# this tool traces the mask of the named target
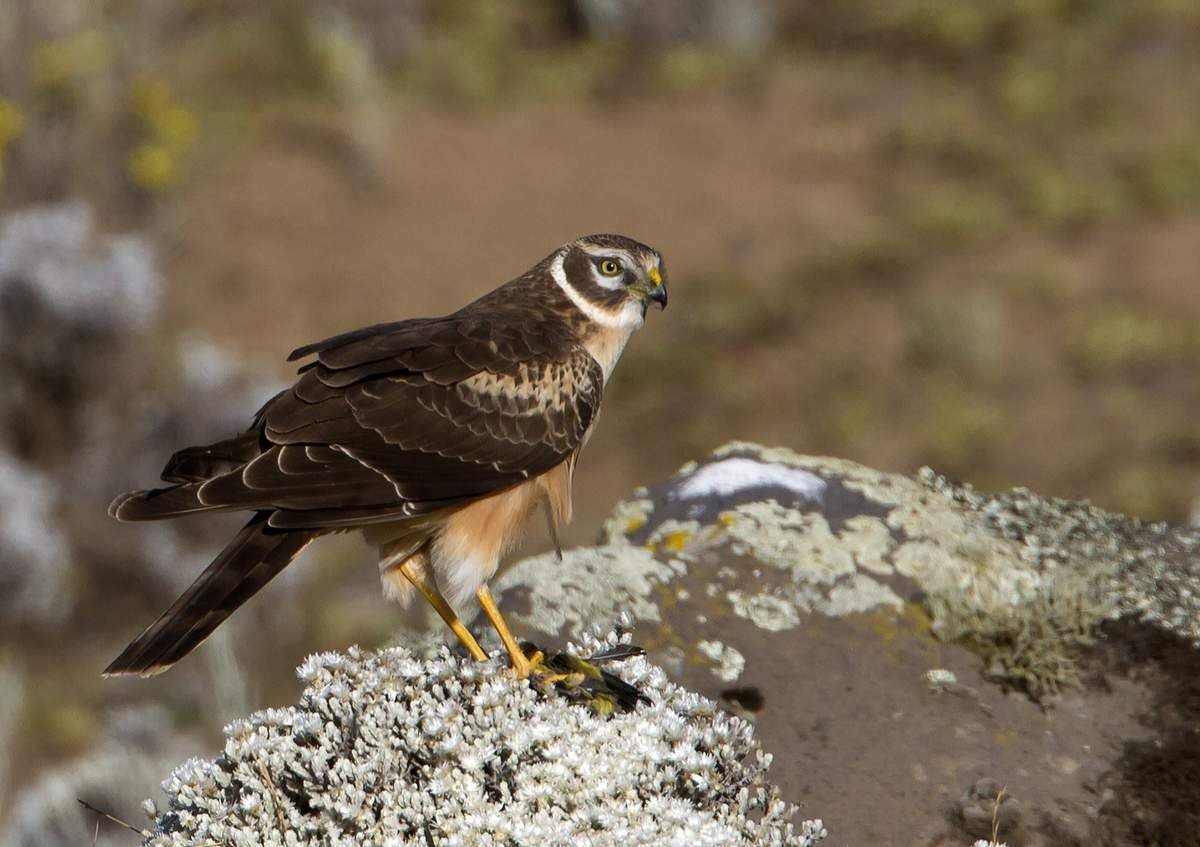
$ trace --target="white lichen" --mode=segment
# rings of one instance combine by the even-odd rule
[[[800,614],[795,602],[772,594],[759,594],[747,595],[740,591],[729,591],[726,596],[735,614],[750,621],[760,628],[769,631],[781,631],[794,628],[800,624]]]
[[[953,671],[943,668],[937,668],[926,671],[923,676],[928,688],[935,693],[940,693],[957,690],[960,686],[957,676]]]
[[[735,648],[719,641],[707,640],[701,640],[697,645],[698,651],[716,664],[712,669],[713,674],[723,681],[728,682],[735,682],[741,675],[745,666],[745,658],[742,653]]]
[[[829,590],[828,598],[815,604],[815,610],[832,617],[838,617],[856,613],[866,612],[881,606],[890,606],[898,610],[903,607],[903,601],[893,590],[865,574],[854,574],[849,580],[837,583]]]
[[[764,778],[770,759],[756,744],[750,724],[720,711],[714,703],[669,683],[662,671],[638,657],[613,668],[652,701],[633,712],[605,719],[555,696],[547,697],[507,675],[497,663],[478,665],[443,652],[425,661],[400,648],[374,653],[323,654],[308,659],[299,671],[307,685],[296,707],[265,710],[228,726],[223,754],[214,761],[194,759],[180,766],[164,784],[170,808],[157,811],[152,845],[207,843],[290,845],[342,843],[415,845],[545,845],[581,842],[596,846],[637,844],[810,846],[826,834],[820,821],[791,822],[795,811]],[[618,642],[615,634],[603,642],[588,638],[579,649],[586,653]]]
[[[684,562],[673,558],[665,561],[643,548],[621,544],[565,551],[563,561],[552,553],[524,560],[494,581],[492,586],[498,593],[525,585],[536,586],[536,590],[529,592],[529,612],[515,611],[509,615],[514,621],[551,633],[566,632],[569,637],[580,637],[600,622],[610,620],[625,611],[640,620],[658,622],[662,614],[651,596],[653,585],[664,584],[686,572]]]
[[[857,567],[881,576],[888,576],[896,571],[889,560],[897,544],[888,527],[878,518],[871,516],[857,516],[847,520],[836,536],[837,543],[851,555]]]
[[[793,508],[783,506],[773,500],[743,503],[728,513],[727,530],[730,537],[742,543],[749,554],[758,561],[789,573],[798,582],[830,584],[840,577],[853,574],[856,569],[852,554],[842,547],[823,516],[815,512],[806,513]]]
[[[646,524],[648,516],[653,510],[653,502],[644,496],[644,489],[638,489],[632,498],[618,502],[602,527],[600,535],[600,544],[605,545],[623,542],[629,534],[636,531]]]

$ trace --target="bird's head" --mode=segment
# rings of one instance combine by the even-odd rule
[[[610,326],[637,326],[643,321],[649,304],[653,302],[665,310],[668,298],[665,267],[661,255],[654,249],[625,236],[603,234],[585,236],[562,246],[552,257],[551,272],[558,284],[578,307],[594,320]]]

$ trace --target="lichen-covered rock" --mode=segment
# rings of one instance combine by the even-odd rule
[[[636,641],[680,683],[754,720],[762,743],[778,757],[773,777],[788,798],[805,797],[848,843],[960,843],[968,833],[946,833],[946,809],[982,776],[1001,780],[1030,805],[1028,845],[1060,843],[1064,832],[1082,838],[1099,812],[1088,787],[1120,758],[1121,739],[1137,731],[1140,693],[1098,694],[1080,686],[1097,665],[1081,666],[1102,626],[1124,617],[1194,641],[1200,633],[1200,560],[1195,529],[1149,525],[1080,503],[1043,498],[1023,490],[987,495],[924,470],[914,477],[885,473],[843,460],[802,456],[790,450],[734,442],[617,505],[595,547],[519,561],[493,585],[517,629],[542,644],[576,636],[626,608],[637,612]],[[886,787],[913,785],[907,794]]]
[[[262,711],[228,726],[224,753],[213,762],[195,759],[184,764],[164,783],[170,809],[157,814],[153,845],[208,843],[234,844],[559,845],[583,841],[591,845],[812,845],[825,834],[819,821],[791,822],[795,811],[764,778],[771,757],[757,747],[750,724],[725,714],[712,702],[668,683],[663,672],[640,657],[619,664],[619,674],[642,689],[652,703],[607,720],[559,698],[548,698],[506,675],[499,663],[475,664],[442,650],[427,660],[397,648],[374,653],[324,654],[310,658],[299,671],[307,686],[295,707]],[[616,634],[603,643],[589,638],[581,647],[587,652],[616,643]]]
[[[811,612],[835,617],[881,609],[903,610],[911,596],[919,595],[932,632],[947,641],[973,640],[990,662],[990,673],[1040,696],[1074,680],[1068,649],[1087,641],[1099,622],[1131,613],[1200,642],[1200,530],[1144,523],[1081,503],[1040,497],[1020,488],[1003,494],[982,494],[923,469],[915,478],[876,471],[844,460],[801,456],[789,450],[734,442],[619,505],[606,523],[599,546],[569,552],[565,565],[549,555],[518,562],[497,584],[527,599],[521,622],[547,635],[575,635],[628,608],[645,624],[665,624],[670,630],[657,633],[684,663],[706,657],[718,677],[731,674],[724,647],[707,638],[672,638],[686,614],[704,629],[733,616],[769,633],[795,630]],[[571,572],[570,581],[552,575]]]

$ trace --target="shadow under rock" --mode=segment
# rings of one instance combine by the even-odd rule
[[[1104,624],[1104,639],[1099,648],[1102,673],[1124,676],[1144,681],[1154,697],[1139,719],[1153,735],[1125,742],[1113,768],[1096,783],[1101,805],[1092,843],[1106,845],[1136,844],[1151,847],[1195,847],[1200,844],[1200,651],[1189,641],[1150,624],[1124,620]]]

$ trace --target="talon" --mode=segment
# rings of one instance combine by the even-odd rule
[[[522,667],[525,671],[524,676],[518,675],[518,678],[535,678],[537,683],[546,686],[555,684],[567,679],[569,675],[564,673],[557,672],[546,664],[544,652],[525,642],[521,645],[523,649],[531,651],[526,653]]]
[[[527,659],[523,661],[513,655],[511,669],[517,679],[528,679],[534,672],[534,664]]]

